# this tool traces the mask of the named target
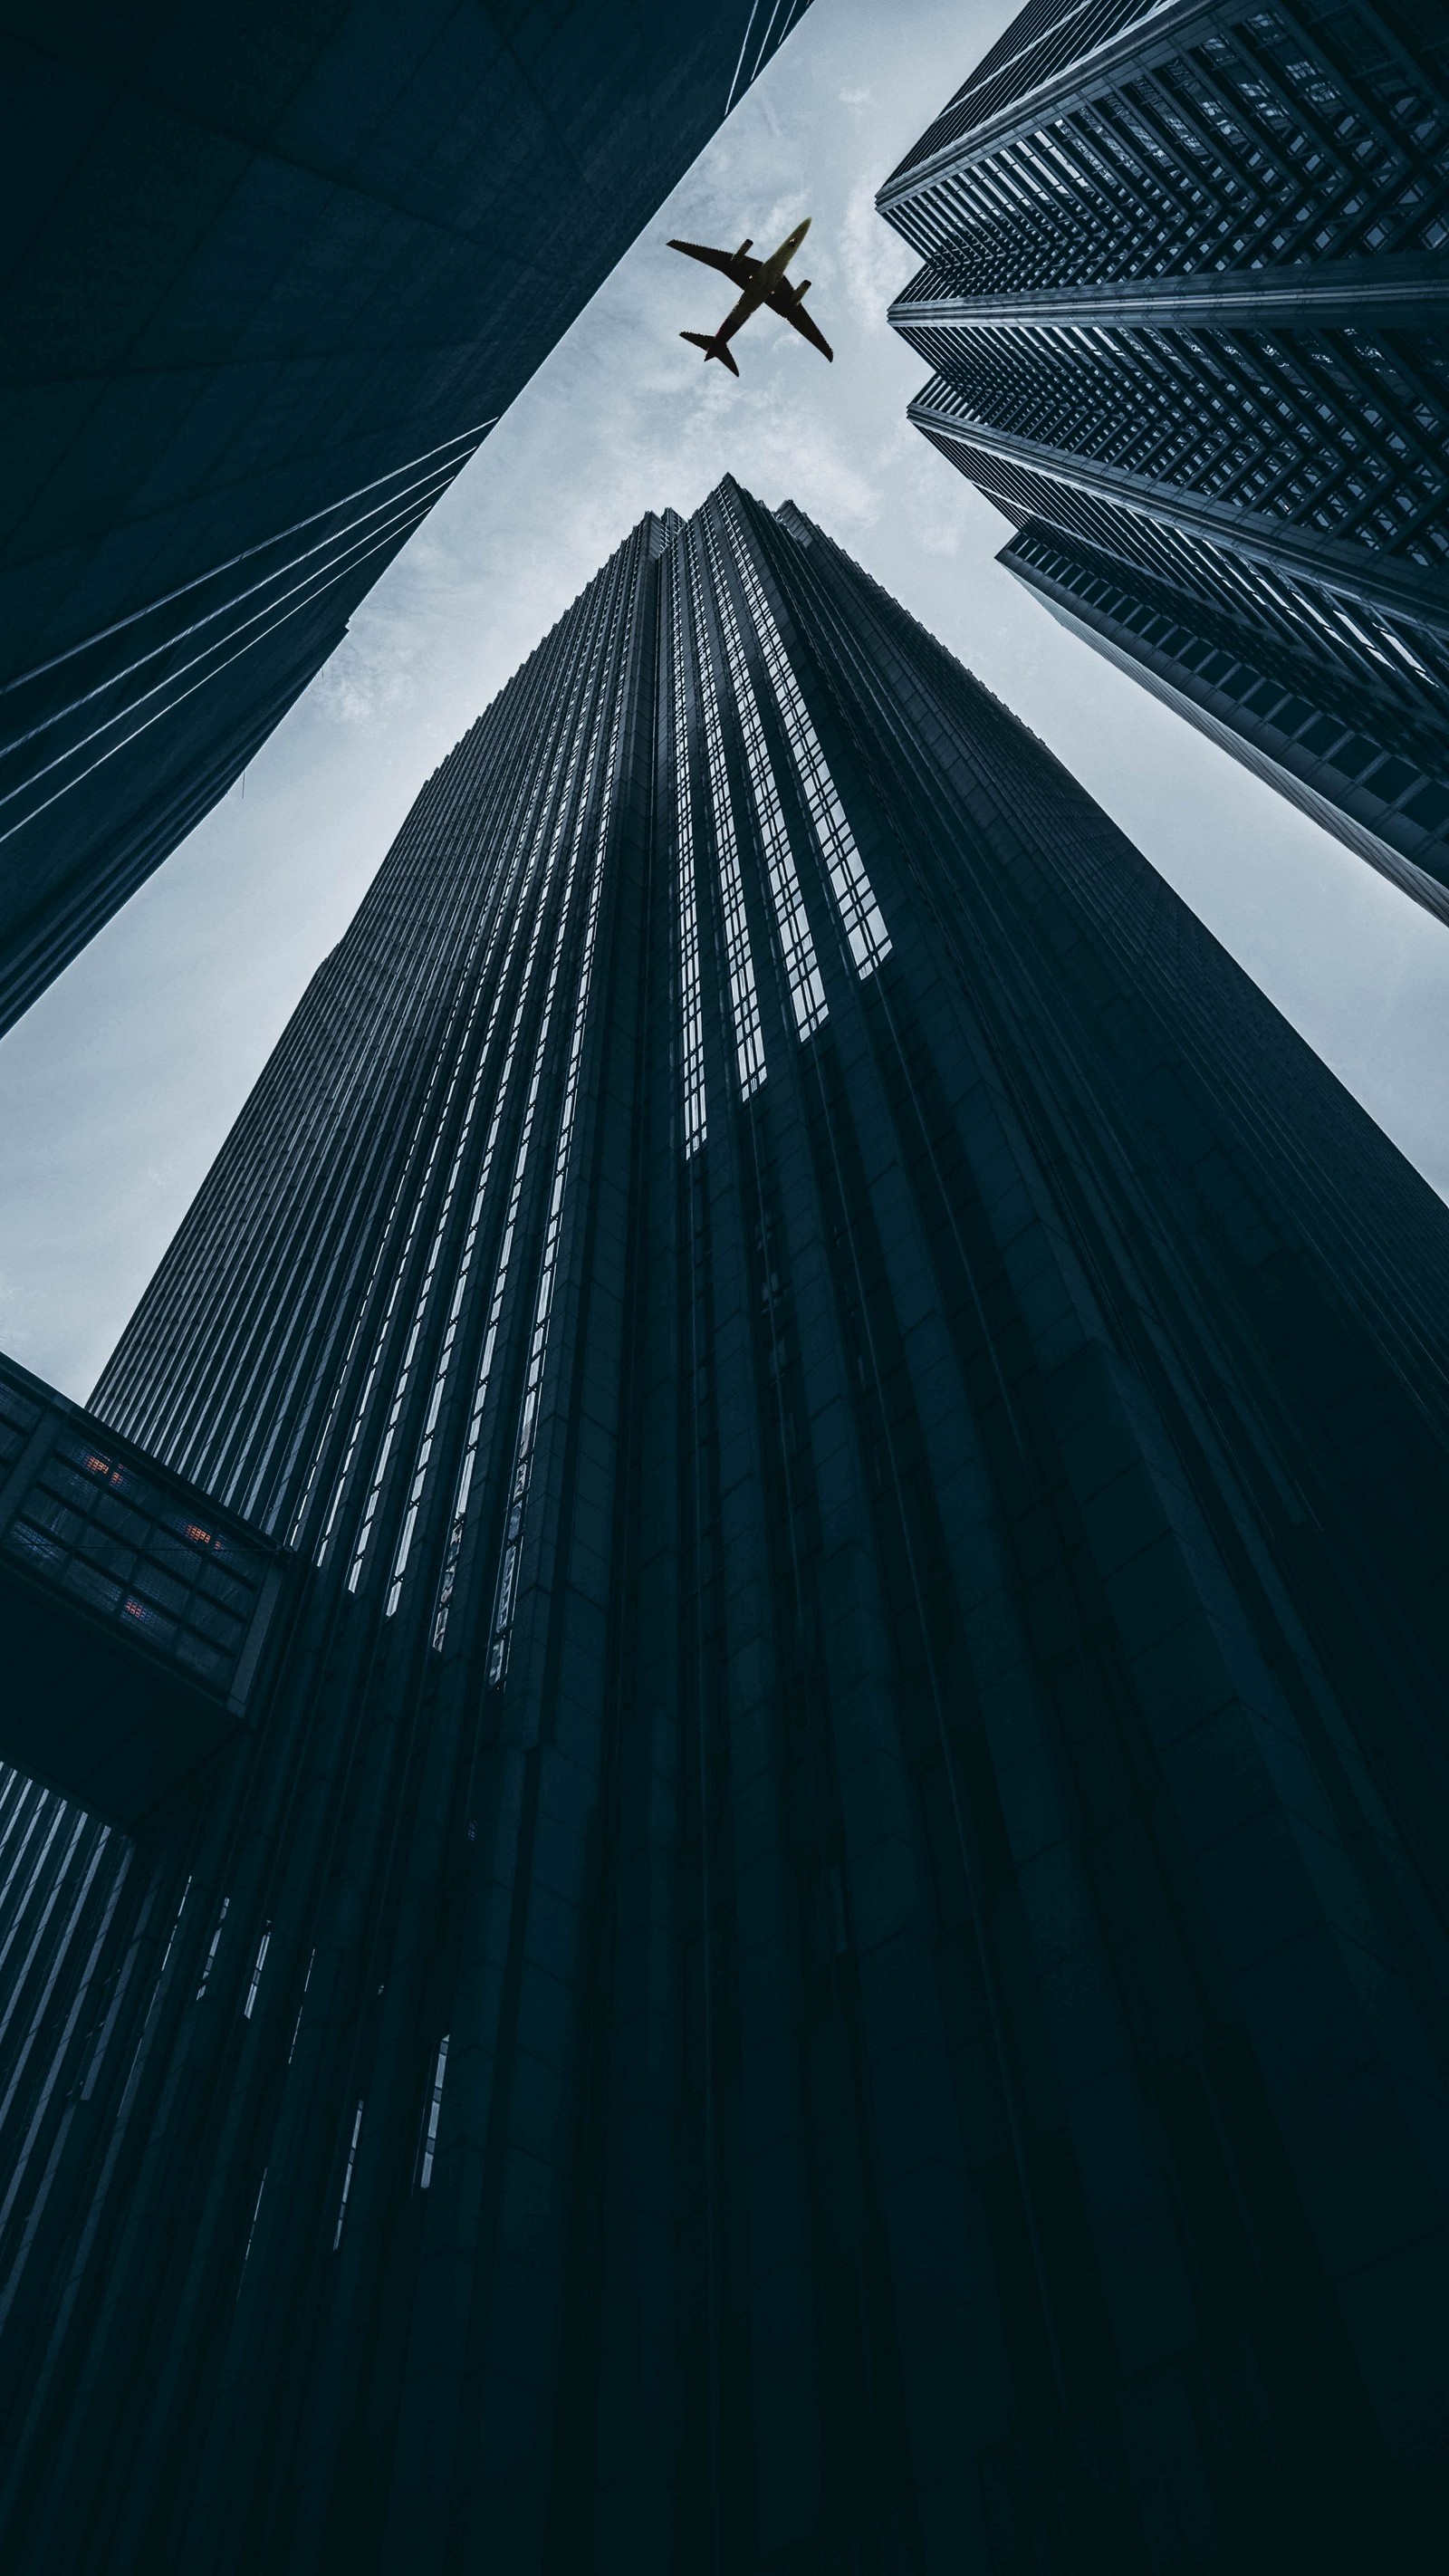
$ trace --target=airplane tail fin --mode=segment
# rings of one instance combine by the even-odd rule
[[[703,349],[707,361],[712,358],[720,360],[737,378],[740,372],[728,344],[721,342],[717,343],[712,337],[684,330],[679,336],[689,343]]]

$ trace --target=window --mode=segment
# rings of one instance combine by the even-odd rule
[[[812,937],[742,643],[733,598],[725,582],[722,564],[707,533],[721,632],[744,743],[746,759],[797,1035],[802,1042],[825,1020],[827,1008]]]
[[[725,506],[744,589],[796,766],[803,794],[850,952],[858,973],[867,977],[889,955],[891,943],[871,885],[772,612],[727,500]]]

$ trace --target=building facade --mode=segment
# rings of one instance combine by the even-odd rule
[[[0,150],[12,195],[0,318],[0,1029],[10,1024],[229,787],[340,640],[352,611],[653,214],[808,4],[717,0],[682,11],[657,0],[466,0],[344,0],[316,9],[81,1],[12,12],[0,42]]]
[[[451,2569],[726,2576],[1407,2566],[1443,2506],[1449,1764],[1442,1721],[1449,1215],[1148,866],[1030,735],[791,504],[774,515],[727,481],[691,520],[646,519],[426,785],[351,930],[320,969],[105,1373],[94,1413],[291,1558],[265,1704],[145,1834],[95,1854],[70,1811],[15,1809],[94,1859],[82,1904],[29,1861],[0,1925],[35,1982],[1,2039],[0,2378],[7,2415],[0,2553],[16,2571]]]
[[[926,263],[891,308],[895,325],[936,371],[909,409],[925,436],[1015,524],[1000,560],[1064,622],[1438,915],[1449,917],[1449,12],[1432,0],[1032,0],[880,191],[879,207]]]

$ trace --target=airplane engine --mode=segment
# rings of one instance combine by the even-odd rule
[[[739,246],[735,256],[739,257],[744,255],[752,249],[752,241],[751,237],[746,237]]]

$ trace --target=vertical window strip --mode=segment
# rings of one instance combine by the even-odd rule
[[[676,556],[671,597],[671,645],[673,661],[673,695],[679,955],[684,1143],[686,1159],[701,1149],[707,1134],[700,976],[700,952],[689,767],[688,712],[681,568]]]
[[[301,2029],[306,1997],[316,1957],[315,1948],[310,1952],[287,2058],[288,2066],[292,2063]]]
[[[486,934],[490,953],[478,982],[478,993],[485,989],[492,951],[508,910],[524,852],[542,846],[543,828],[531,842],[541,810],[546,816],[549,795],[568,741],[561,737],[547,778],[541,769],[533,775],[531,797],[520,792],[504,825],[503,847],[493,873],[487,903],[464,968],[465,978]],[[302,1530],[342,1402],[355,1353],[364,1329],[373,1288],[382,1270],[392,1227],[427,1115],[426,1105],[419,1115],[387,1215],[371,1273],[359,1299],[356,1318],[301,1499],[292,1522],[288,1543],[296,1544]],[[322,1563],[360,1431],[387,1327],[385,1316],[377,1348],[329,1510],[316,1562]],[[468,780],[460,776],[455,795],[460,799]],[[596,640],[591,673],[601,644]]]
[[[264,2168],[259,2185],[241,2266],[242,2272],[246,2268],[255,2235],[268,2169]]]
[[[335,2229],[332,2249],[335,2253],[340,2246],[355,2164],[365,2101],[359,2100],[356,2107]]]
[[[420,2190],[430,2189],[443,2094],[450,2034],[443,2034],[438,2051],[427,2119],[419,2184]]]
[[[417,1120],[378,1241],[378,1248],[368,1279],[358,1301],[357,1312],[309,1472],[288,1535],[288,1544],[296,1546],[304,1525],[340,1407],[351,1365],[363,1332],[372,1290],[381,1272],[393,1222],[404,1194],[407,1174],[425,1122],[425,1111]],[[335,1494],[323,1540],[324,1548],[340,1497],[340,1490]]]
[[[206,1994],[216,1956],[222,1937],[225,1922],[229,1909],[230,1900],[229,1895],[222,1899],[219,1915],[194,2000],[199,2002]]]
[[[735,1035],[737,1068],[742,1098],[749,1098],[765,1079],[767,1069],[736,840],[716,688],[701,618],[699,576],[691,537],[689,541],[692,599],[697,647],[697,674],[719,879],[732,1017]]]
[[[592,753],[578,802],[559,924],[542,1013],[502,1234],[496,1259],[493,1289],[488,1309],[471,1412],[446,1545],[432,1639],[435,1651],[444,1643],[481,1437],[501,1314],[509,1279],[512,1251],[531,1146],[533,1126],[542,1078],[592,775]]]
[[[53,1836],[48,1838],[42,1860],[49,1854],[51,1842],[68,1816],[73,1818],[69,1839],[57,1863],[53,1864],[41,1882],[38,1863],[22,1902],[27,1915],[31,1898],[43,1883],[46,1891],[38,1916],[23,1924],[27,1936],[25,1952],[16,1960],[9,1982],[9,2002],[0,2021],[0,2040],[5,2036],[53,1916],[62,1901],[71,1866],[91,1819],[58,1801]],[[5,1944],[7,1956],[12,1942],[21,1936],[23,1918],[17,1919]]]
[[[711,534],[706,534],[727,660],[744,742],[748,769],[798,1038],[803,1042],[827,1017],[824,989],[753,688],[746,663],[734,604]]]
[[[730,505],[726,499],[725,516],[746,597],[796,765],[806,804],[853,961],[861,978],[869,976],[890,953],[891,944],[880,909],[791,665],[776,621]]]
[[[348,1590],[357,1590],[395,1434],[411,1377],[412,1365],[427,1314],[434,1279],[469,1138],[490,1044],[501,1006],[502,996],[531,893],[533,870],[522,901],[516,906],[502,973],[494,991],[486,1030],[436,1223],[410,1329],[378,1453],[348,1575]],[[557,817],[542,873],[542,888],[534,916],[534,926],[519,990],[512,1037],[516,1037],[530,991],[558,850],[583,748],[582,731],[575,736],[568,770],[555,806],[553,793],[563,749],[556,758],[546,811],[556,811]],[[513,1045],[511,1041],[501,1078],[493,1125],[495,1137],[512,1065]],[[402,1571],[396,1564],[389,1599],[389,1616],[396,1605],[396,1594]],[[479,1003],[489,983],[487,963],[478,985]],[[405,1524],[407,1545],[416,1516],[415,1506]],[[481,1215],[481,1196],[475,1191],[475,1202]],[[444,1119],[453,1094],[450,1086]]]
[[[496,1593],[488,1675],[490,1687],[501,1683],[505,1677],[525,1514],[535,1447],[555,1285],[562,1216],[577,1105],[581,1053],[586,1022],[603,877],[603,857],[610,816],[622,708],[615,715],[607,754],[594,847],[588,906],[564,1090],[528,1352],[526,1375],[509,1497],[509,1510]]]
[[[263,1931],[247,1995],[243,2009],[243,2017],[249,2020],[253,2013],[270,1942],[270,1924]]]
[[[158,1991],[165,1977],[193,1878],[188,1874],[181,1896],[156,1981]]]
[[[274,1342],[285,1337],[307,1398],[295,1417],[299,1455],[271,1485],[254,1491],[250,1512],[284,1494],[286,1512],[307,1472],[315,1431],[332,1393],[332,1380],[315,1381],[296,1336],[302,1320],[294,1299],[280,1323],[263,1297],[241,1342],[231,1333],[222,1353],[214,1333],[195,1345],[187,1384],[179,1390],[172,1365],[177,1300],[186,1301],[189,1253],[200,1234],[219,1247],[226,1237],[226,1200],[238,1197],[260,1274],[273,1254],[258,1228],[259,1204],[286,1226],[297,1186],[297,1146],[262,1172],[251,1135],[245,1151],[228,1152],[163,1269],[163,1292],[149,1300],[147,1317],[128,1338],[128,1425],[146,1439],[146,1421],[175,1448],[182,1438],[207,1482],[223,1477],[237,1417],[237,1391],[274,1368]],[[375,928],[416,896],[420,874],[433,897],[422,909],[427,931],[398,931],[409,954],[408,972],[370,997],[362,1019],[371,1032],[395,1031],[417,1007],[420,962],[429,963],[428,1008],[454,978],[461,938],[489,888],[495,859],[507,856],[508,839],[494,824],[502,793],[536,795],[542,786],[538,763],[519,765],[507,749],[508,722],[497,711],[481,720],[461,757],[450,754],[407,824],[363,911]],[[323,1096],[331,1083],[357,1094],[379,1064],[378,1046],[337,1043],[323,1057],[317,1045],[319,1022],[336,1025],[356,998],[360,969],[356,938],[350,937],[319,981],[319,996],[299,1010],[282,1045],[308,1054],[309,1089]],[[580,624],[572,615],[538,651],[496,702],[512,721],[524,705],[542,747],[551,737],[549,674],[578,667]],[[314,1491],[306,1522],[309,1555],[382,1298],[395,1240],[390,1240]],[[491,766],[495,773],[486,843],[470,824],[460,838],[455,807],[468,805],[473,779]],[[366,1115],[350,1124],[345,1143],[349,1161],[373,1144]],[[357,1313],[356,1291],[372,1253],[371,1242],[343,1298],[347,1333]],[[264,1080],[263,1095],[286,1091],[281,1058]],[[586,614],[592,618],[603,584],[591,587]],[[260,1094],[243,1125],[264,1114]],[[406,1219],[407,1197],[395,1221],[399,1234]],[[485,848],[486,866],[475,865],[476,846]]]
[[[0,1950],[0,1970],[4,1966],[10,1947],[18,1933],[21,1913],[33,1889],[39,1869],[61,1829],[65,1810],[63,1804],[50,1793],[39,1789],[25,1817],[23,1833],[0,1893],[0,1905],[6,1901],[25,1861],[30,1844],[37,1834],[44,1833],[44,1841],[24,1889],[17,1899],[9,1931]]]
[[[427,1199],[471,1035],[487,986],[486,974],[478,977],[463,1043],[457,1055],[376,1339],[371,1361],[315,1557],[319,1568],[325,1560],[366,1419],[404,1280]],[[550,815],[564,816],[568,809],[568,782],[555,806],[560,771],[570,754],[575,765],[584,741],[584,727],[576,725],[572,736],[563,735],[557,746],[544,793],[531,809],[530,822],[541,813],[533,839],[524,892],[514,911],[515,928],[539,880],[536,861],[547,840]],[[422,1318],[422,1308],[415,1316],[400,1386],[396,1389],[348,1577],[348,1590],[356,1591]],[[494,915],[494,939],[503,922],[526,842],[517,849],[502,897]],[[544,909],[562,820],[556,821],[538,897],[539,917]],[[431,1269],[425,1282],[424,1303],[431,1284]]]
[[[0,2038],[8,2039],[11,2020],[19,2001],[19,1984],[28,1979],[43,1946],[49,1951],[42,1989],[28,1998],[28,2029],[11,2062],[9,2079],[0,2107],[0,2135],[26,2083],[31,2057],[48,2023],[51,2003],[62,1977],[70,1971],[72,1951],[110,1836],[110,1828],[102,1828],[74,1886],[68,1917],[47,1943],[43,1940],[64,1894],[63,1882],[57,1879],[0,2030]],[[98,1941],[82,1974],[79,1992],[73,1996],[66,2025],[36,2094],[29,2098],[26,2135],[8,2158],[8,2186],[0,2206],[0,2231],[4,2230],[23,2186],[38,2132],[59,2080],[99,1952]],[[117,1892],[107,1910],[108,1923]]]
[[[443,1118],[438,1119],[421,1179],[375,1341],[369,1368],[355,1411],[347,1445],[313,1561],[320,1568],[325,1562],[353,1464],[424,1208],[442,1141]],[[450,1083],[447,1099],[451,1100],[453,1087]]]
[[[516,1054],[546,914],[546,900],[539,903],[507,1045],[439,1355],[390,1580],[384,1615],[391,1617],[397,1610],[429,1466],[476,1244],[485,1207],[499,1134],[507,1109]],[[553,877],[559,844],[570,810],[576,763],[560,800],[545,873],[545,889]],[[557,927],[557,942],[565,935],[568,904],[567,893]],[[586,794],[593,767],[591,753],[582,792]]]

